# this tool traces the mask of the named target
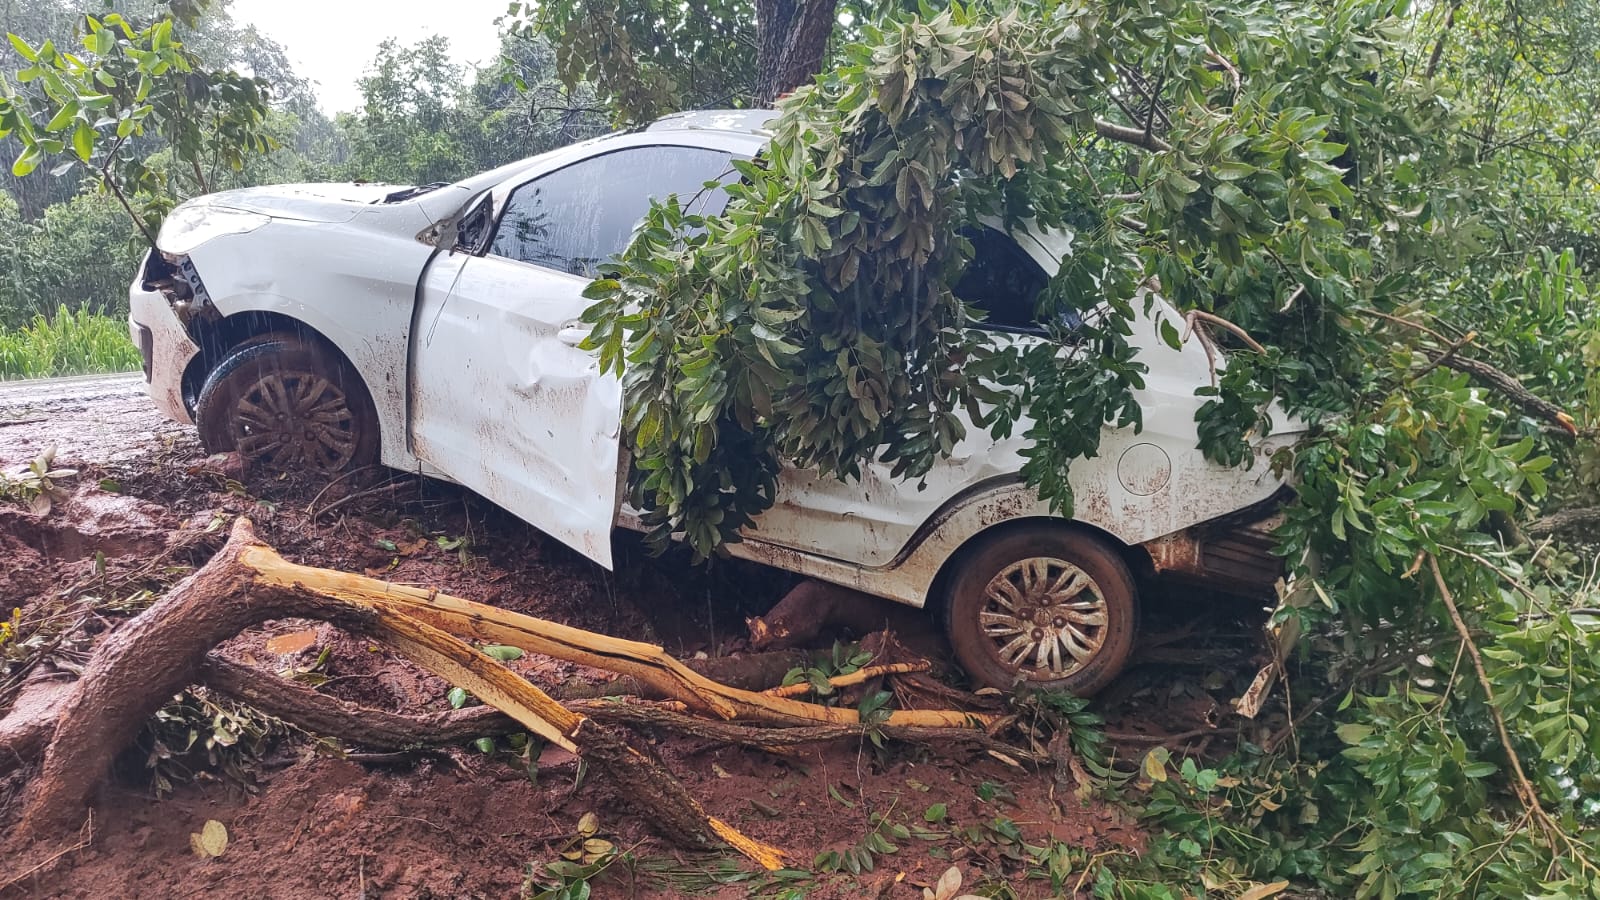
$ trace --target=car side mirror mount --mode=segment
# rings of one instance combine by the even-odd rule
[[[491,230],[492,222],[492,201],[490,197],[485,197],[458,220],[454,229],[454,239],[451,244],[449,253],[453,254],[458,251],[470,254],[475,254],[482,250]]]

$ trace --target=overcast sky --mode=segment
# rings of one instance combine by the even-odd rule
[[[361,104],[356,82],[381,40],[391,36],[408,45],[437,32],[449,39],[453,57],[459,62],[482,63],[498,52],[497,29],[493,21],[507,10],[507,0],[449,0],[445,2],[412,0],[233,0],[229,7],[236,22],[254,24],[262,33],[284,46],[297,73],[314,81],[322,110],[329,114],[356,109]]]

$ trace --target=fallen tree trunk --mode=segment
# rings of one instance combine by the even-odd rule
[[[132,741],[140,727],[167,699],[197,678],[212,646],[267,619],[291,617],[320,619],[381,641],[413,661],[465,687],[543,737],[586,758],[618,787],[618,797],[670,839],[692,846],[709,847],[724,841],[769,869],[781,866],[780,854],[709,816],[675,778],[604,726],[568,710],[516,674],[447,633],[383,605],[362,605],[286,585],[259,586],[245,556],[262,550],[248,521],[240,518],[222,551],[148,610],[105,639],[65,704],[38,774],[27,790],[17,835],[25,839],[57,835],[79,825],[90,794],[102,780],[115,754]]]
[[[42,837],[74,827],[115,754],[132,741],[143,722],[184,686],[199,680],[302,727],[379,747],[415,747],[420,729],[432,741],[457,740],[503,728],[526,729],[589,760],[617,786],[619,796],[667,838],[701,848],[723,841],[769,869],[782,865],[778,851],[750,839],[706,813],[676,779],[598,720],[658,726],[736,743],[772,747],[864,734],[869,728],[914,740],[952,734],[988,750],[1005,749],[983,729],[998,717],[954,711],[897,711],[881,723],[863,724],[854,710],[824,707],[721,684],[694,671],[653,645],[613,638],[430,591],[291,563],[257,540],[248,520],[239,519],[222,551],[158,602],[105,640],[64,704],[38,774],[25,795],[19,836]],[[254,624],[289,617],[319,619],[380,641],[415,663],[474,693],[504,715],[467,710],[433,719],[374,713],[211,656],[211,648]],[[562,704],[497,662],[468,646],[459,634],[616,672],[711,719],[690,716],[659,703]]]

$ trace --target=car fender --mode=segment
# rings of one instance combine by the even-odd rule
[[[382,463],[392,467],[414,470],[416,463],[406,446],[406,367],[415,285],[434,248],[402,233],[414,223],[419,231],[429,224],[420,214],[392,231],[355,227],[364,223],[336,224],[278,220],[252,234],[219,237],[189,251],[216,311],[226,318],[253,311],[279,314],[311,328],[341,352],[362,377],[376,408],[380,427]],[[263,264],[263,253],[284,261],[281,265]]]

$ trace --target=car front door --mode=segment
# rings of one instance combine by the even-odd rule
[[[610,535],[617,509],[621,388],[615,376],[600,374],[596,354],[578,348],[588,329],[578,321],[589,302],[581,296],[599,264],[624,249],[652,199],[676,194],[687,203],[722,202],[702,187],[725,174],[730,153],[701,147],[642,145],[601,152],[518,184],[500,187],[464,218],[457,249],[437,255],[419,285],[410,360],[411,440],[416,457],[606,567],[611,565]]]

